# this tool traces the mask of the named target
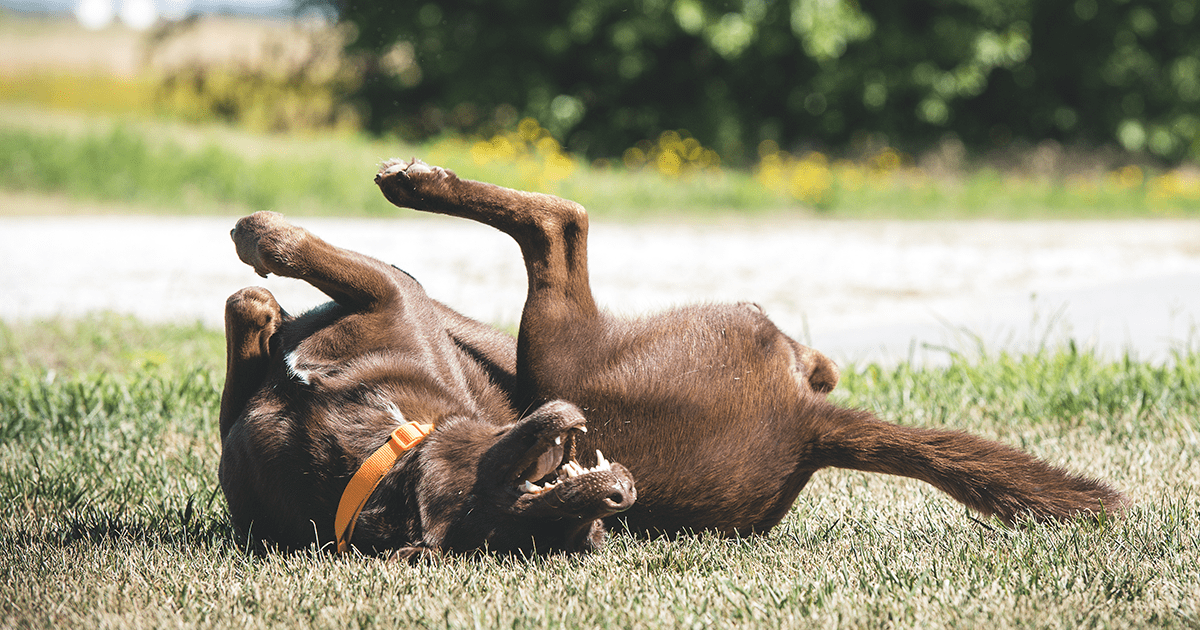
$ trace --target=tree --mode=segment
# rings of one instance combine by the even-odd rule
[[[953,134],[979,150],[1018,137],[1093,143],[1115,142],[1132,151],[1146,150],[1169,161],[1200,154],[1200,39],[1193,37],[1196,7],[1192,0],[903,0],[583,0],[461,0],[451,3],[366,0],[333,0],[342,21],[356,28],[347,50],[363,61],[363,83],[352,97],[363,108],[370,128],[419,139],[449,130],[485,133],[532,115],[572,151],[592,156],[611,156],[666,129],[685,129],[729,159],[750,158],[757,143],[768,138],[784,146],[843,146],[862,134],[881,137],[894,146],[915,150]]]

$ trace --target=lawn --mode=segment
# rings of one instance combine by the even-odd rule
[[[1081,472],[1107,478],[1133,497],[1133,507],[1124,517],[1101,522],[1011,527],[978,519],[927,486],[906,480],[839,471],[819,472],[781,525],[767,535],[732,541],[705,535],[655,541],[614,534],[605,549],[592,555],[521,558],[486,556],[451,557],[412,566],[361,556],[336,557],[318,552],[262,556],[248,553],[230,530],[216,476],[219,449],[216,422],[223,359],[220,333],[190,326],[151,326],[113,315],[80,320],[12,323],[0,327],[0,364],[10,376],[0,383],[0,503],[0,627],[579,627],[1071,627],[1198,627],[1200,617],[1200,354],[1179,354],[1167,365],[1098,359],[1069,347],[1022,356],[998,354],[941,368],[853,366],[835,396],[905,424],[961,428],[999,439]]]

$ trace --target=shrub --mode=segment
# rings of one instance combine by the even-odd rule
[[[1019,139],[1055,139],[1066,144],[1113,144],[1173,162],[1200,155],[1200,41],[1194,37],[1196,5],[1190,0],[1146,0],[1057,2],[953,0],[858,3],[854,0],[646,0],[636,3],[595,0],[548,3],[525,0],[473,0],[402,7],[377,0],[323,0],[338,9],[343,23],[355,27],[346,50],[363,61],[364,76],[353,95],[370,128],[420,140],[449,130],[490,135],[527,115],[539,121],[570,151],[592,157],[616,157],[642,138],[656,138],[665,130],[685,128],[734,164],[752,161],[757,144],[767,139],[790,151],[883,143],[913,153],[953,135],[978,152]]]

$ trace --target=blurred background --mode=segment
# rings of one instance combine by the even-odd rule
[[[376,163],[394,155],[416,155],[475,179],[558,194],[584,203],[597,220],[708,229],[728,239],[744,232],[744,260],[709,259],[723,270],[690,274],[718,290],[636,283],[651,260],[616,273],[610,299],[628,310],[698,299],[750,298],[764,302],[790,333],[817,343],[866,338],[845,353],[852,358],[888,342],[893,357],[963,325],[991,340],[1053,321],[1068,324],[1063,335],[1094,339],[1098,318],[1112,317],[1108,346],[1119,349],[1146,337],[1157,354],[1192,338],[1200,284],[1200,167],[1200,19],[1196,0],[638,0],[484,0],[453,2],[278,0],[0,0],[0,217],[234,216],[258,210],[338,217],[408,217],[387,204],[368,182]],[[67,283],[60,298],[37,300],[50,281],[33,279],[43,264],[27,260],[0,274],[11,299],[0,317],[40,317],[63,309],[81,293]],[[46,251],[38,225],[9,223],[10,251]],[[246,281],[223,280],[199,319],[219,325],[222,297]],[[668,260],[711,253],[703,239],[681,243]],[[517,286],[510,306],[482,317],[511,324],[522,292]],[[134,250],[130,242],[103,242],[98,260]],[[88,224],[80,242],[107,230],[78,220],[56,224],[61,231]],[[859,229],[815,225],[824,220],[864,220]],[[461,297],[460,309],[497,299],[489,294]],[[773,288],[744,296],[763,277],[775,277]],[[225,228],[206,225],[189,229],[223,239]],[[139,312],[136,307],[102,301],[93,307]],[[802,239],[804,234],[837,234],[838,242]],[[1067,304],[1086,305],[1087,315],[1074,318]],[[626,260],[638,253],[612,244]]]
[[[1117,214],[1193,214],[1200,203],[1200,44],[1195,0],[1057,0],[857,2],[853,0],[575,0],[552,4],[515,0],[444,3],[298,0],[3,0],[0,101],[51,109],[234,126],[253,132],[357,134],[420,145],[441,141],[450,152],[468,153],[473,167],[521,159],[526,186],[556,189],[578,169],[645,171],[674,180],[698,173],[748,175],[700,194],[727,209],[798,206],[826,214],[877,203],[918,206],[904,214],[1043,215],[1045,208],[1021,208],[1021,194],[1059,211],[1087,214],[1107,206]],[[1030,184],[996,201],[996,182],[1011,177]],[[15,182],[11,156],[5,179]]]

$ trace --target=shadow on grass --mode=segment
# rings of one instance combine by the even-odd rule
[[[234,531],[224,510],[212,508],[220,489],[216,489],[202,498],[202,507],[195,494],[189,497],[184,508],[171,508],[163,504],[143,509],[106,509],[90,506],[68,508],[55,517],[28,520],[10,528],[4,537],[18,544],[70,547],[81,544],[145,547],[187,547],[209,550],[226,547],[244,548],[241,537]]]

